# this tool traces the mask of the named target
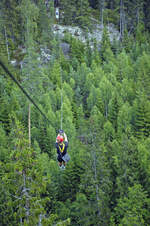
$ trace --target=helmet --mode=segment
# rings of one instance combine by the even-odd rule
[[[64,139],[63,136],[59,135],[59,137],[58,135],[56,139],[59,143],[63,142]]]

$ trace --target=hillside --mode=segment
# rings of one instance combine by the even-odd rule
[[[0,180],[0,225],[18,226],[22,225],[55,226],[93,226],[138,225],[142,226],[150,225],[150,199],[149,180],[150,170],[149,166],[150,152],[150,66],[149,1],[119,1],[114,0],[110,1],[87,0],[81,1],[70,0],[52,1],[33,0],[19,1],[2,1],[0,3]],[[65,170],[60,169],[57,159],[57,153],[62,154],[65,149],[63,145],[56,150],[55,144],[60,128],[65,131],[68,143],[67,151],[71,159],[66,165]],[[59,11],[59,18],[55,15]]]

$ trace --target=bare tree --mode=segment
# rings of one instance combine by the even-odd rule
[[[124,0],[120,0],[120,39],[122,40],[125,28],[125,17],[124,4]]]
[[[29,144],[29,149],[31,146],[31,107],[29,102],[28,111],[28,130]]]
[[[5,37],[6,49],[7,51],[8,61],[10,61],[10,56],[8,43],[8,39],[7,35],[6,26],[4,27]]]
[[[104,18],[103,13],[105,4],[105,0],[99,0],[100,16],[100,21],[103,28],[104,21]]]

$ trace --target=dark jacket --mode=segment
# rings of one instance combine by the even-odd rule
[[[57,154],[61,157],[62,157],[67,153],[68,143],[66,140],[64,143],[64,149],[62,153],[61,151],[63,147],[63,145],[60,145],[60,144],[56,142],[55,145],[57,150]]]

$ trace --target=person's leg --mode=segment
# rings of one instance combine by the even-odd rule
[[[60,162],[58,163],[60,167],[62,166],[62,162]]]
[[[64,170],[66,166],[66,162],[64,161],[63,161],[63,168]]]
[[[62,164],[62,160],[60,156],[57,157],[59,167],[61,168]]]

